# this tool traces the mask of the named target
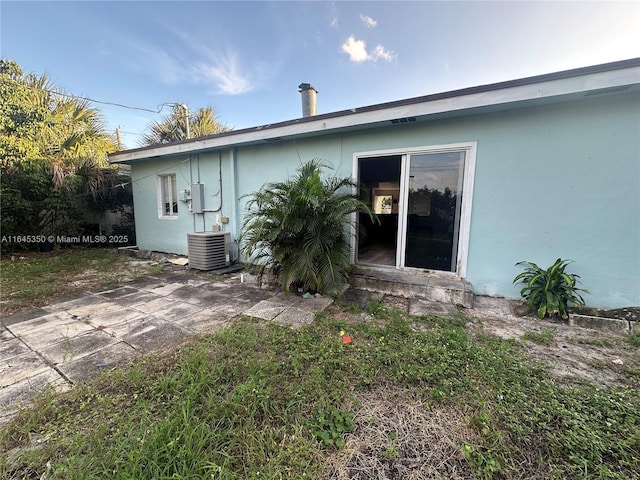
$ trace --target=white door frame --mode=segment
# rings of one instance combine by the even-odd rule
[[[401,190],[398,207],[399,220],[398,225],[398,239],[396,253],[396,268],[406,268],[398,266],[403,265],[403,257],[406,246],[406,193],[409,183],[409,156],[419,154],[428,154],[465,151],[465,157],[463,179],[463,188],[461,202],[460,222],[456,264],[456,272],[450,272],[437,271],[438,273],[451,274],[461,278],[466,278],[471,221],[471,217],[477,148],[477,141],[448,144],[358,152],[353,154],[352,174],[354,182],[358,182],[359,177],[358,162],[360,158],[400,155],[402,156],[400,186]],[[356,262],[357,237],[356,233],[357,215],[353,214],[352,219],[351,241],[352,245],[352,264]]]

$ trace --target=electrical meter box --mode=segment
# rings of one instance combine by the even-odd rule
[[[200,183],[196,183],[191,185],[192,212],[196,213],[203,213],[204,205],[204,184]]]

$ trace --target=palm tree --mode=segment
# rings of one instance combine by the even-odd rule
[[[38,160],[50,163],[53,183],[58,187],[62,186],[66,176],[75,174],[76,170],[88,162],[99,167],[108,167],[107,152],[116,150],[115,138],[107,132],[105,123],[99,111],[91,106],[88,100],[68,95],[57,89],[46,75],[24,74],[16,62],[3,59],[0,63],[0,76],[3,98],[8,100],[0,110],[0,135],[2,142],[4,157],[10,161]]]
[[[347,276],[350,265],[350,244],[346,226],[350,225],[350,214],[357,212],[367,213],[374,221],[375,216],[366,204],[353,194],[354,184],[351,179],[332,177],[322,180],[321,175],[324,165],[318,160],[313,160],[299,167],[297,175],[283,182],[267,183],[258,191],[251,194],[247,204],[248,212],[243,223],[240,239],[241,251],[251,262],[255,262],[260,280],[265,272],[277,273],[282,289],[288,292],[291,287],[333,295],[341,293],[347,284]]]
[[[88,100],[66,94],[57,89],[46,75],[25,74],[15,61],[0,60],[0,93],[3,100],[0,104],[0,168],[3,176],[1,201],[3,210],[2,226],[17,235],[37,231],[46,232],[72,232],[78,222],[77,200],[87,195],[95,198],[106,193],[110,186],[104,179],[113,177],[110,173],[116,171],[108,167],[107,152],[116,150],[115,137],[108,133],[102,117],[97,109],[92,108]]]
[[[142,145],[149,145],[169,143],[186,139],[188,137],[187,132],[186,111],[183,104],[175,104],[172,109],[172,112],[159,121],[154,121],[148,126],[149,132],[144,135],[141,142]],[[217,115],[213,107],[199,108],[196,112],[189,114],[189,136],[193,138],[225,132],[232,129],[225,124],[220,123],[217,119]]]

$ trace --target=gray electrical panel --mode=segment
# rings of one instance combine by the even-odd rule
[[[191,185],[192,210],[195,213],[203,213],[203,209],[205,208],[204,203],[204,184],[200,183],[196,183]]]

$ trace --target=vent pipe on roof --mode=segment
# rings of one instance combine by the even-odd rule
[[[302,100],[302,113],[303,117],[307,117],[316,115],[316,97],[317,91],[311,84],[307,83],[301,83],[298,87],[301,94]]]

